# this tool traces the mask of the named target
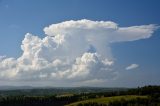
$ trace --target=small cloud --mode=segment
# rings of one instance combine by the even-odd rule
[[[140,66],[137,64],[132,64],[128,66],[127,65],[126,70],[130,70],[138,68]]]

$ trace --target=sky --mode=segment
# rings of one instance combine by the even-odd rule
[[[81,86],[126,87],[134,87],[148,85],[160,85],[160,55],[160,31],[159,27],[160,23],[160,17],[159,10],[160,0],[81,0],[0,0],[0,85],[9,85],[20,86],[24,85],[37,86]]]

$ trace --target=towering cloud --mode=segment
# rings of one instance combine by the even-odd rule
[[[132,41],[136,40],[149,38],[157,27],[158,26],[152,25],[147,25],[127,27],[119,27],[116,23],[109,21],[94,21],[83,19],[84,20],[73,21],[73,20],[51,25],[49,27],[45,27],[44,30],[46,36],[42,39],[29,33],[26,34],[24,39],[22,42],[21,48],[23,51],[23,55],[16,59],[12,58],[0,57],[0,80],[13,80],[17,81],[21,80],[26,81],[26,80],[33,81],[40,81],[65,82],[76,81],[74,82],[101,81],[114,78],[116,76],[116,72],[112,69],[114,64],[113,57],[111,51],[110,44],[112,43],[128,41]]]

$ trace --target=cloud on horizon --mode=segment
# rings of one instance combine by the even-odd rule
[[[49,81],[54,82],[79,82],[80,84],[94,82],[101,82],[116,78],[117,72],[113,69],[114,65],[114,61],[110,46],[110,44],[118,42],[122,42],[133,41],[142,39],[146,39],[152,36],[153,32],[158,28],[157,26],[152,24],[148,25],[135,26],[127,27],[119,27],[116,23],[109,21],[94,21],[84,19],[75,21],[73,20],[50,25],[50,26],[44,28],[44,33],[45,31],[46,36],[42,39],[37,36],[33,35],[29,33],[26,34],[21,46],[23,53],[18,59],[13,57],[9,58],[2,56],[0,58],[0,80],[24,81]]]

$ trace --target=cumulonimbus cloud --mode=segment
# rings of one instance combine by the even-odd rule
[[[93,21],[84,19],[75,21],[74,20],[62,22],[63,23],[53,24],[44,28],[44,33],[45,31],[46,36],[42,39],[29,33],[26,34],[21,46],[23,53],[19,58],[12,58],[0,57],[0,80],[13,80],[17,81],[21,80],[25,81],[26,80],[32,80],[39,81],[43,80],[52,81],[80,81],[84,82],[91,81],[100,81],[109,79],[114,78],[116,72],[112,68],[114,64],[113,56],[112,55],[110,45],[112,43],[130,41],[149,38],[157,28],[157,26],[152,24],[148,25],[137,26],[125,27],[119,27],[116,23],[109,21]]]

